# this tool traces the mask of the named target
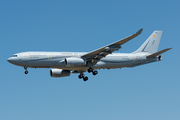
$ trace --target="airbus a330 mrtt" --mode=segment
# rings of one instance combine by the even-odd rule
[[[157,52],[162,33],[162,31],[154,31],[146,41],[142,44],[140,48],[135,51],[131,53],[112,53],[115,51],[119,50],[123,44],[138,36],[142,31],[144,29],[140,29],[139,31],[123,39],[103,47],[93,51],[86,53],[88,52],[24,52],[15,54],[11,57],[7,59],[7,61],[15,65],[24,67],[25,71],[25,74],[28,74],[27,67],[34,68],[51,68],[50,73],[51,77],[61,77],[70,76],[70,73],[79,73],[79,77],[81,80],[81,77],[84,81],[88,81],[88,77],[83,74],[87,71],[92,74],[95,75],[98,73],[97,69],[110,69],[128,67],[133,67],[141,65],[159,61],[162,60],[161,55],[163,53],[171,49],[172,48],[168,48]]]

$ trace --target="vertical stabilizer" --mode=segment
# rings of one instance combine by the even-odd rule
[[[139,49],[134,52],[134,53],[143,52],[153,53],[157,52],[159,45],[162,33],[162,31],[154,31],[150,36],[142,45]]]

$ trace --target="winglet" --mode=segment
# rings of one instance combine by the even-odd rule
[[[165,49],[155,53],[148,56],[145,58],[149,59],[153,58],[169,50],[173,48],[168,48],[166,49]]]
[[[143,29],[142,27],[138,32],[136,32],[137,35],[141,34],[141,33]]]

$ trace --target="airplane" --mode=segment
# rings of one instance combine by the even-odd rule
[[[28,74],[27,68],[51,68],[50,73],[51,77],[63,77],[70,76],[71,73],[79,73],[78,78],[87,81],[88,77],[84,75],[84,72],[88,72],[94,74],[92,75],[97,75],[98,73],[97,69],[111,69],[129,67],[134,67],[154,62],[161,61],[162,59],[161,54],[173,48],[168,48],[157,52],[162,33],[162,31],[154,31],[149,37],[140,47],[140,48],[135,51],[131,53],[113,53],[114,51],[118,51],[122,46],[123,44],[140,35],[143,29],[141,29],[134,34],[133,34],[123,39],[117,41],[111,44],[107,45],[103,47],[90,52],[23,52],[15,54],[11,57],[7,59],[8,62],[15,65],[24,67],[25,71],[25,74]]]

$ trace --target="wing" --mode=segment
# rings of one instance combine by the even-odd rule
[[[120,49],[123,44],[134,38],[140,34],[141,34],[141,33],[143,29],[140,29],[139,31],[134,34],[127,37],[123,39],[108,45],[96,50],[90,52],[80,57],[82,57],[82,58],[87,60],[88,61],[92,61],[92,65],[94,65],[101,59],[109,54],[110,54],[115,51]]]

